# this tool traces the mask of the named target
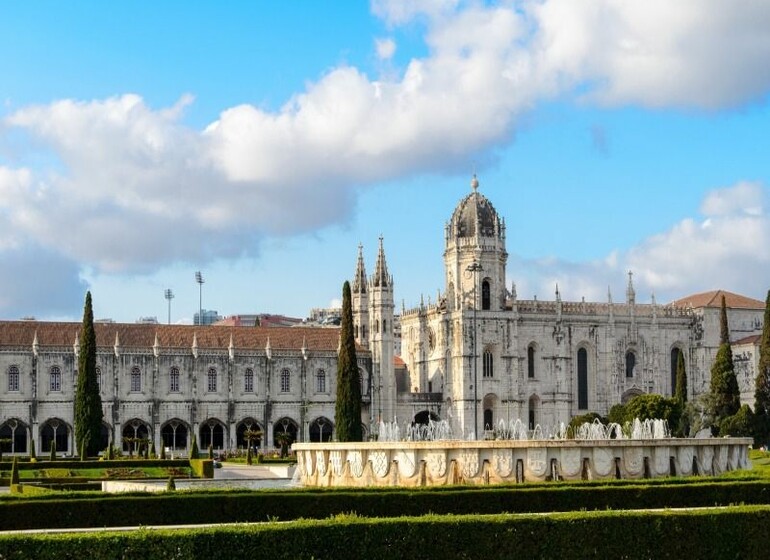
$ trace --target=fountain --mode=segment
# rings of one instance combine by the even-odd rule
[[[377,441],[356,443],[299,443],[292,445],[298,460],[297,477],[304,486],[427,486],[453,484],[486,484],[554,480],[632,479],[648,477],[715,475],[735,469],[750,468],[748,453],[751,438],[672,438],[665,420],[635,420],[622,426],[615,423],[604,425],[598,420],[571,428],[562,423],[556,426],[535,426],[531,429],[518,419],[508,422],[501,419],[493,429],[488,429],[484,440],[456,439],[447,420],[401,426],[396,421],[378,423]]]

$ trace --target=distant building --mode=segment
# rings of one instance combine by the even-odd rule
[[[303,319],[289,317],[281,315],[269,314],[240,314],[229,316],[214,323],[217,326],[235,326],[252,327],[256,326],[267,327],[288,327],[302,325]]]
[[[194,314],[194,318],[193,325],[211,325],[222,319],[216,310],[207,310],[203,309],[202,314],[197,312]]]
[[[332,308],[312,308],[307,321],[309,324],[324,325],[339,325],[341,320],[341,308],[337,307]]]

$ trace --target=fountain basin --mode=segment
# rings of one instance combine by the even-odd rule
[[[733,470],[751,468],[747,450],[754,441],[750,438],[711,438],[705,439],[661,438],[648,439],[568,440],[512,440],[478,441],[451,440],[408,442],[360,442],[296,443],[292,447],[297,456],[297,478],[303,486],[332,487],[404,486],[409,487],[467,484],[473,485],[530,482],[553,480],[585,480],[654,478],[672,476],[716,475]]]

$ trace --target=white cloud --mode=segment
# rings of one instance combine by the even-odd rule
[[[396,45],[395,41],[391,38],[382,38],[380,39],[375,39],[375,47],[377,55],[380,60],[390,60],[394,55],[396,51]]]
[[[710,192],[701,205],[701,213],[707,216],[721,216],[739,213],[756,216],[762,215],[768,194],[758,184],[750,182],[742,182],[728,188],[717,189]]]
[[[770,68],[765,62],[770,54],[770,4],[763,0],[744,0],[737,3],[705,3],[699,0],[629,2],[624,0],[548,0],[530,4],[537,28],[535,43],[538,47],[543,79],[555,89],[590,83],[588,98],[609,104],[638,104],[654,107],[680,106],[685,107],[715,108],[735,105],[766,96],[770,81]]]
[[[554,259],[542,260],[516,264],[513,269],[526,271],[527,277],[513,279],[521,286],[519,297],[530,298],[535,294],[553,300],[555,282],[559,284],[564,299],[579,300],[583,295],[588,300],[607,301],[607,285],[612,287],[613,301],[624,301],[626,272],[633,271],[638,301],[649,301],[651,294],[656,294],[658,303],[664,303],[691,293],[716,289],[726,289],[762,299],[767,290],[770,273],[770,218],[761,203],[768,195],[768,188],[757,183],[741,182],[733,186],[714,190],[705,196],[702,208],[711,209],[715,204],[718,209],[702,219],[686,218],[670,229],[641,241],[637,246],[623,251],[615,251],[602,261],[575,263]],[[751,205],[752,213],[746,213],[744,203],[722,204],[717,201],[742,201]]]
[[[371,0],[372,11],[391,25],[400,25],[408,23],[417,17],[422,16],[426,16],[430,18],[436,18],[443,15],[451,13],[459,5],[459,0]]]
[[[386,181],[413,173],[466,169],[509,141],[520,115],[548,96],[577,96],[602,103],[709,108],[739,104],[765,95],[770,87],[770,3],[758,1],[713,5],[706,9],[696,0],[633,2],[614,0],[549,0],[491,5],[453,0],[375,0],[371,9],[391,25],[405,25],[417,18],[424,23],[428,56],[410,61],[399,75],[374,79],[355,67],[337,66],[291,98],[278,112],[247,105],[228,108],[202,132],[180,124],[180,116],[193,97],[185,95],[171,108],[152,109],[135,93],[89,102],[66,100],[18,109],[4,118],[0,134],[11,137],[20,129],[34,138],[47,166],[0,165],[0,210],[6,218],[0,226],[4,247],[32,242],[102,271],[143,271],[164,263],[233,256],[254,250],[260,236],[298,233],[349,220],[355,205],[355,190],[369,183]],[[716,231],[739,198],[748,218],[763,208],[735,191],[728,200],[718,194],[703,203],[713,225],[699,229]],[[392,47],[385,41],[379,54],[388,55]]]

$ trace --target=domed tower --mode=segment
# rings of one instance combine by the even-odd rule
[[[505,301],[505,270],[508,256],[505,245],[505,225],[488,199],[478,192],[479,182],[474,174],[471,184],[472,192],[460,201],[445,228],[445,250],[444,255],[447,304],[450,311],[459,308],[496,311],[504,309]]]

